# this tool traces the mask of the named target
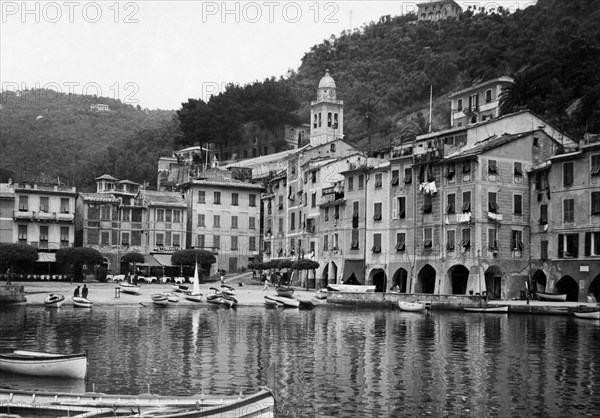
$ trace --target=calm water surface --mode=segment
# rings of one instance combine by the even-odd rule
[[[273,388],[277,399],[277,416],[320,417],[336,416],[381,417],[389,416],[558,417],[598,416],[600,412],[600,323],[568,317],[512,315],[489,315],[437,312],[427,315],[388,310],[384,311],[329,307],[309,311],[265,309],[261,307],[230,310],[208,306],[203,308],[97,307],[89,310],[66,307],[52,310],[40,307],[19,306],[0,309],[0,349],[17,348],[63,352],[88,351],[90,364],[88,383],[29,379],[15,376],[0,375],[0,384],[23,387],[38,386],[64,390],[95,390],[110,393],[130,393],[191,394],[203,391],[208,394],[250,393],[263,384]]]

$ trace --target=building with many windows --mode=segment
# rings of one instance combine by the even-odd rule
[[[451,17],[457,18],[462,12],[462,8],[453,0],[427,0],[417,4],[418,10],[417,15],[419,21],[435,21],[444,20]]]

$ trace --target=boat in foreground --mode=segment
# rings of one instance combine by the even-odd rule
[[[567,294],[554,294],[538,292],[536,293],[538,297],[538,298],[542,300],[555,301],[566,301]]]
[[[463,308],[466,312],[499,313],[508,313],[508,305],[504,305],[503,306],[499,306],[477,307],[465,307]]]
[[[201,395],[174,397],[149,394],[131,395],[116,395],[91,392],[85,393],[67,393],[0,389],[0,414],[11,414],[27,416],[133,416],[156,417],[270,417],[274,417],[275,398],[269,389],[264,388],[256,393],[246,396],[212,396]]]
[[[165,306],[168,304],[169,300],[168,296],[162,293],[157,293],[159,294],[153,294],[152,293],[151,298],[154,304],[160,306]]]
[[[291,298],[294,292],[294,289],[290,287],[284,287],[280,286],[275,289],[278,295],[279,296],[284,297]]]
[[[284,305],[283,303],[276,298],[275,298],[271,296],[268,295],[264,296],[264,302],[267,307],[283,307]]]
[[[184,293],[187,300],[195,302],[201,302],[203,296],[200,292],[199,279],[198,267],[198,263],[196,261],[195,266],[195,270],[193,279],[192,284],[192,291],[185,291]]]
[[[44,302],[46,307],[51,308],[57,308],[63,305],[65,301],[66,300],[64,295],[51,293],[45,298]]]
[[[600,320],[600,310],[592,310],[590,311],[575,311],[574,314],[577,318],[588,319]]]
[[[121,292],[129,294],[138,295],[140,294],[140,287],[129,283],[124,282],[119,284],[121,291]]]
[[[75,307],[87,308],[91,308],[93,304],[90,300],[82,297],[78,297],[74,296],[72,298],[73,303]]]
[[[398,303],[399,307],[402,311],[415,312],[422,312],[426,310],[426,306],[424,304],[417,302],[411,302],[399,301]]]
[[[87,353],[67,354],[60,354],[19,350],[15,350],[9,353],[0,353],[0,371],[17,374],[35,376],[74,378],[75,379],[85,379],[87,371]]]

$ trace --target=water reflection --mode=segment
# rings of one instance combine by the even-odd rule
[[[107,392],[181,394],[204,393],[229,394],[252,391],[263,384],[272,387],[278,398],[278,416],[543,416],[592,416],[600,410],[600,350],[600,328],[598,324],[566,317],[511,315],[463,315],[459,313],[434,313],[427,315],[388,311],[330,308],[308,311],[249,308],[229,310],[204,307],[165,309],[123,307],[82,310],[63,308],[56,310],[23,306],[0,310],[2,329],[0,349],[19,347],[47,351],[88,351],[90,362],[88,387]],[[27,378],[16,382],[0,375],[1,385],[25,384]]]

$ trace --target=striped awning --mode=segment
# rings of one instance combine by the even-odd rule
[[[171,254],[152,254],[152,257],[162,266],[172,266],[171,261]]]

